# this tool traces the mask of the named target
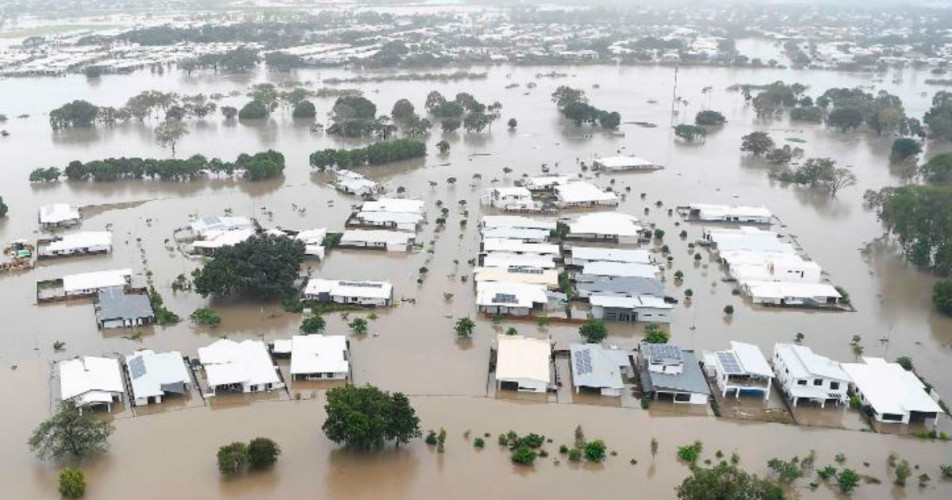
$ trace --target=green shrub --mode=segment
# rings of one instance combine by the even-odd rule
[[[66,498],[79,498],[85,495],[86,483],[83,472],[75,468],[70,467],[66,467],[59,473],[59,491],[62,496]]]
[[[568,459],[572,462],[578,462],[581,460],[582,456],[582,451],[577,448],[573,448],[569,451],[568,455]]]
[[[595,440],[587,443],[584,449],[584,455],[587,461],[599,463],[606,458],[606,444],[601,440]]]
[[[482,438],[475,438],[473,443],[475,448],[480,449],[484,448],[485,444],[485,440]]]
[[[510,456],[510,460],[514,463],[521,465],[532,465],[537,457],[537,453],[527,446],[520,446],[514,450]]]
[[[217,453],[217,457],[219,472],[225,476],[233,476],[243,471],[248,464],[249,460],[247,446],[243,443],[239,442],[235,442],[221,447]]]
[[[258,470],[270,468],[276,463],[277,459],[281,452],[280,448],[272,439],[261,437],[251,440],[247,448],[248,458],[249,464],[251,469]]]

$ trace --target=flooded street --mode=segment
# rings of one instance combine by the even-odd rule
[[[370,456],[342,450],[323,436],[323,386],[294,384],[289,391],[232,402],[203,403],[199,396],[164,404],[161,411],[119,411],[109,454],[85,465],[89,498],[130,498],[147,492],[169,498],[582,498],[596,488],[603,498],[669,498],[689,469],[675,460],[676,446],[703,440],[702,460],[737,451],[746,469],[763,475],[767,459],[817,453],[820,468],[841,452],[856,471],[883,481],[859,487],[853,498],[948,498],[952,489],[940,479],[938,465],[952,463],[949,444],[871,432],[854,415],[837,409],[798,408],[795,414],[804,426],[750,422],[669,411],[661,404],[646,411],[632,401],[601,403],[592,395],[574,396],[571,404],[487,396],[490,346],[495,335],[512,325],[522,334],[576,342],[578,325],[507,320],[498,325],[477,314],[470,261],[479,252],[478,216],[491,213],[478,200],[495,178],[504,186],[547,165],[552,173],[583,174],[596,184],[627,195],[617,209],[663,229],[674,259],[668,272],[668,294],[681,298],[689,287],[694,299],[677,305],[672,315],[671,342],[696,351],[726,349],[731,339],[757,344],[768,356],[776,342],[792,342],[798,331],[814,351],[839,361],[853,361],[850,337],[860,335],[867,356],[912,357],[917,371],[947,400],[952,399],[952,318],[940,316],[930,303],[934,277],[914,269],[893,251],[873,242],[884,234],[874,215],[862,207],[862,192],[904,182],[903,173],[889,165],[891,138],[839,133],[814,124],[758,121],[740,93],[725,90],[732,84],[803,83],[814,97],[833,87],[871,86],[901,96],[908,116],[922,116],[932,96],[922,93],[927,72],[889,72],[878,84],[870,74],[766,69],[680,68],[677,92],[690,103],[671,117],[673,68],[656,66],[526,67],[496,66],[469,70],[488,72],[488,79],[457,82],[386,82],[335,86],[360,89],[386,115],[398,99],[407,98],[421,111],[428,91],[467,92],[483,102],[502,102],[502,117],[489,132],[445,136],[452,148],[445,158],[436,153],[439,131],[429,136],[427,158],[356,170],[396,191],[426,200],[429,221],[416,240],[435,250],[408,254],[332,249],[324,261],[305,261],[313,277],[390,281],[400,305],[369,320],[369,336],[350,336],[354,382],[409,394],[425,429],[447,428],[447,453],[439,455],[421,441]],[[218,113],[194,124],[177,147],[177,158],[199,154],[231,161],[239,154],[276,149],[288,160],[283,179],[258,183],[213,178],[189,183],[134,181],[32,185],[26,180],[33,169],[117,156],[170,157],[152,138],[156,121],[52,132],[45,114],[69,100],[84,99],[101,106],[122,106],[130,96],[152,89],[186,94],[244,92],[255,82],[301,81],[320,89],[321,79],[354,77],[344,70],[301,70],[289,73],[240,77],[171,71],[159,76],[144,72],[89,80],[80,76],[0,80],[0,111],[10,117],[0,144],[0,193],[11,211],[0,224],[0,244],[40,237],[36,216],[40,205],[63,202],[84,208],[83,231],[113,230],[113,254],[41,262],[34,270],[0,277],[0,395],[9,406],[0,435],[0,484],[4,498],[55,498],[57,466],[35,460],[25,443],[31,430],[49,415],[59,391],[51,378],[51,363],[78,355],[127,354],[136,349],[177,350],[189,356],[218,338],[274,340],[295,334],[302,318],[274,304],[210,301],[223,320],[217,328],[193,326],[187,319],[172,327],[146,327],[140,337],[124,330],[98,331],[90,300],[36,305],[35,282],[82,272],[130,267],[141,282],[149,270],[168,308],[183,317],[210,302],[193,292],[172,292],[171,282],[201,265],[176,250],[172,234],[193,216],[231,214],[256,217],[263,227],[341,230],[357,199],[339,193],[307,164],[311,151],[363,144],[311,132],[310,125],[281,110],[265,121],[227,122]],[[704,226],[667,213],[669,208],[696,202],[765,205],[782,221],[773,230],[792,237],[849,295],[856,312],[758,308],[733,293],[722,268],[707,255],[696,263],[687,244],[700,238]],[[741,137],[753,130],[768,131],[780,146],[799,138],[806,157],[830,157],[854,170],[859,183],[832,196],[770,181],[765,162],[740,154]],[[261,435],[273,438],[284,450],[276,470],[233,480],[220,480],[213,455],[220,445]],[[592,105],[622,113],[621,135],[575,126],[562,120],[549,96],[561,84],[586,90]],[[496,434],[539,432],[554,440],[533,469],[517,468],[496,444]],[[578,424],[618,453],[599,466],[570,464],[556,453]],[[600,175],[581,171],[578,161],[619,153],[642,156],[667,167],[653,173]],[[729,122],[700,145],[676,142],[670,125],[689,121],[702,109],[720,110]],[[884,458],[893,450],[934,478],[927,488],[893,488]],[[643,335],[640,326],[608,322],[610,343],[632,348]],[[464,315],[478,322],[472,339],[458,340],[452,324]],[[326,315],[328,333],[350,334],[344,318],[336,313]],[[801,480],[800,499],[833,497],[825,484],[813,491]],[[326,123],[334,98],[317,98],[318,121]],[[436,228],[437,200],[450,209],[445,229]],[[481,452],[462,436],[492,434]],[[240,107],[248,97],[227,97],[218,104]],[[470,209],[467,225],[461,226],[460,201]],[[661,451],[652,459],[648,443],[655,436]],[[553,70],[569,74],[563,78],[536,78]],[[671,280],[674,269],[684,271],[683,284]],[[421,285],[416,282],[422,265],[430,269]],[[513,132],[504,125],[511,116],[519,121]],[[643,128],[629,122],[652,122],[657,128]],[[735,306],[731,318],[722,312],[726,304]]]

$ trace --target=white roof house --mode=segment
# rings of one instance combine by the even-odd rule
[[[689,213],[702,221],[719,222],[733,222],[769,224],[772,220],[772,214],[766,207],[760,206],[736,206],[709,204],[701,204],[697,203],[689,205]]]
[[[210,254],[219,249],[232,246],[245,241],[255,235],[256,229],[235,229],[233,230],[207,230],[202,233],[202,239],[192,242],[192,247],[195,252],[206,254]]]
[[[354,229],[344,231],[338,245],[359,248],[384,249],[388,251],[407,251],[410,247],[415,239],[415,234],[410,232],[400,231],[374,230],[363,230]]]
[[[602,212],[582,215],[569,223],[568,239],[599,240],[606,240],[621,243],[637,243],[642,228],[638,223],[638,219],[631,215],[614,212]]]
[[[113,270],[66,275],[62,278],[65,295],[70,296],[87,295],[92,294],[101,289],[113,287],[123,287],[130,284],[132,273],[131,269],[121,269],[117,270]]]
[[[649,295],[640,295],[629,297],[619,295],[599,294],[594,294],[589,296],[592,318],[601,320],[627,322],[671,323],[670,316],[675,306],[665,302],[663,298]]]
[[[192,232],[195,236],[204,238],[207,232],[242,230],[256,229],[256,225],[250,218],[241,216],[209,216],[202,217],[190,223],[190,227]]]
[[[414,199],[392,198],[381,198],[375,201],[365,201],[361,207],[361,211],[366,212],[405,212],[421,214],[425,214],[425,202],[422,200]]]
[[[502,282],[523,283],[541,285],[550,289],[554,289],[558,288],[558,271],[554,269],[541,269],[533,267],[525,267],[511,266],[509,267],[479,267],[474,270],[474,278],[476,283],[485,282]]]
[[[842,368],[849,375],[856,393],[861,399],[862,403],[872,408],[876,420],[880,422],[909,423],[933,420],[942,412],[941,408],[927,392],[923,383],[913,372],[905,370],[898,363],[891,363],[881,358],[871,357],[863,357],[864,363],[843,363]]]
[[[523,283],[484,281],[477,283],[477,296],[476,301],[479,311],[490,314],[508,314],[516,316],[528,316],[532,310],[548,303],[548,298],[545,286]]]
[[[659,271],[658,267],[652,264],[629,263],[615,262],[594,261],[587,263],[583,266],[582,274],[593,276],[628,277],[656,278]]]
[[[572,381],[577,394],[582,387],[598,389],[603,396],[620,397],[624,386],[622,376],[622,368],[628,368],[630,364],[627,353],[619,349],[607,349],[597,344],[586,344],[572,343],[570,347]]]
[[[239,342],[228,339],[221,339],[206,347],[199,347],[198,352],[200,361],[205,371],[210,390],[213,396],[218,389],[235,390],[245,393],[278,389],[284,387],[277,373],[272,360],[264,343],[256,340],[246,340]]]
[[[614,156],[595,159],[592,165],[597,169],[609,171],[654,170],[662,169],[663,166],[651,161],[635,156]]]
[[[483,216],[481,223],[482,227],[487,229],[496,228],[508,228],[537,229],[549,231],[556,229],[557,225],[555,221],[535,219],[529,217],[509,215],[498,215],[496,216]]]
[[[491,206],[502,210],[517,211],[540,211],[542,207],[540,203],[533,200],[531,191],[524,187],[514,187],[493,187],[487,190],[485,195],[481,198],[481,202],[487,203]]]
[[[822,408],[829,399],[841,404],[848,399],[847,391],[850,379],[839,363],[828,358],[814,353],[809,347],[793,344],[779,343],[774,346],[774,369],[778,382],[796,406],[801,399],[818,402]]]
[[[111,251],[112,247],[112,239],[111,232],[105,231],[98,231],[94,232],[83,232],[63,235],[42,245],[38,245],[38,256],[59,256],[74,255],[92,253],[106,253]]]
[[[108,358],[86,356],[58,362],[61,398],[64,401],[73,401],[78,407],[87,407],[101,405],[106,405],[111,412],[111,403],[123,400],[124,388],[119,361],[113,358]]]
[[[290,352],[291,356],[290,372],[293,377],[302,377],[312,379],[346,379],[350,369],[347,340],[344,335],[294,335],[291,340]]]
[[[774,374],[769,364],[758,347],[752,344],[731,341],[731,349],[710,353],[705,356],[705,366],[711,376],[714,376],[724,398],[729,393],[734,393],[737,399],[742,395],[752,394],[762,396],[766,402],[769,398],[771,384]]]
[[[358,178],[350,177],[339,177],[334,184],[335,189],[344,193],[359,195],[359,196],[373,194],[383,190],[383,186],[374,181],[362,177]]]
[[[132,388],[132,394],[136,405],[143,405],[161,402],[163,396],[169,393],[180,394],[186,393],[191,383],[191,379],[181,353],[176,351],[157,353],[151,350],[139,350],[126,357]]]
[[[417,228],[424,220],[424,216],[416,212],[399,212],[377,211],[361,211],[353,215],[353,221],[362,225],[383,227],[387,227],[402,231],[416,232]]]
[[[482,231],[483,238],[491,238],[510,239],[517,240],[529,243],[544,243],[549,239],[550,231],[541,229],[515,228],[499,227],[497,228],[484,228]]]
[[[523,180],[522,185],[526,188],[533,191],[551,190],[556,186],[566,184],[575,180],[573,177],[556,175],[543,175],[545,176],[530,177]]]
[[[498,389],[503,389],[530,392],[546,392],[551,381],[551,372],[550,365],[552,345],[549,340],[530,338],[519,335],[498,335],[496,342],[497,346],[496,369],[496,383]]]
[[[55,226],[66,226],[78,224],[81,219],[80,211],[68,204],[62,204],[59,203],[41,206],[39,210],[39,223],[44,226],[50,227]]]
[[[569,256],[565,259],[567,265],[582,266],[591,262],[610,262],[644,264],[652,264],[654,260],[649,252],[642,249],[627,249],[596,247],[572,246],[568,248]]]
[[[483,252],[504,252],[522,254],[551,255],[555,256],[560,254],[560,249],[559,245],[543,243],[525,243],[519,240],[496,238],[485,238],[482,242]]]
[[[835,305],[842,296],[834,286],[824,283],[809,283],[762,281],[745,281],[741,283],[742,288],[755,304],[790,306],[806,306],[815,307]]]
[[[326,250],[323,243],[327,233],[327,228],[316,228],[318,229],[304,230],[299,232],[293,237],[297,240],[302,241],[305,245],[305,255],[318,257],[323,260]]]
[[[393,300],[393,286],[388,282],[373,281],[310,279],[305,287],[303,294],[305,299],[346,304],[355,304],[384,306],[391,305]]]
[[[728,263],[728,273],[740,282],[753,281],[770,281],[785,282],[818,283],[822,277],[822,268],[815,262],[806,260],[795,254],[771,253],[761,253],[762,261],[758,263],[739,263],[740,260],[754,260],[747,255],[738,260],[737,252],[731,252],[732,256],[730,260],[721,255],[722,259]],[[757,255],[757,252],[741,252],[744,253]]]
[[[619,200],[615,193],[608,191],[604,191],[596,186],[587,182],[574,182],[555,186],[555,191],[558,205],[563,208],[570,207],[613,206],[618,204]]]
[[[483,258],[482,267],[501,267],[505,268],[514,267],[523,267],[543,269],[552,269],[556,268],[556,264],[552,255],[524,254],[520,254],[505,252],[489,252]]]
[[[774,232],[762,230],[749,226],[745,226],[738,229],[728,229],[706,230],[703,238],[714,244],[718,252],[741,251],[751,251],[763,253],[785,253],[792,254],[797,252],[792,245],[779,239],[779,235]]]

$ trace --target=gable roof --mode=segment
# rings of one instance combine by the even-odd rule
[[[497,379],[517,379],[534,380],[548,384],[551,380],[550,371],[551,343],[546,339],[529,338],[519,335],[498,335],[497,340],[497,352],[496,375]]]
[[[253,340],[246,340],[239,342],[228,339],[221,339],[208,346],[198,348],[199,358],[205,370],[208,381],[211,386],[233,384],[260,385],[270,383],[274,384],[280,382],[264,342]]]
[[[346,358],[347,348],[347,341],[344,335],[294,335],[291,340],[291,356],[290,373],[294,375],[299,374],[330,373],[347,373],[349,369],[349,362]]]
[[[828,358],[814,353],[809,347],[785,343],[777,343],[774,348],[776,354],[793,377],[801,379],[816,377],[820,377],[843,382],[850,382],[849,376],[843,369],[840,364]]]
[[[74,399],[79,406],[98,403],[112,402],[111,394],[120,394],[125,392],[118,359],[87,356],[61,361],[57,364],[60,378],[61,399],[66,400]]]
[[[160,396],[168,392],[183,393],[185,385],[191,383],[191,379],[184,362],[182,354],[176,351],[157,353],[151,350],[139,350],[126,357],[126,362],[129,367],[129,374],[134,397],[141,398]]]
[[[569,235],[589,234],[610,235],[630,237],[637,236],[642,229],[636,217],[626,214],[615,212],[600,212],[582,215],[578,217],[573,221],[569,222]]]
[[[866,401],[879,413],[904,414],[912,411],[923,412],[942,412],[941,408],[928,394],[922,381],[913,373],[904,369],[898,363],[890,363],[881,358],[870,357],[863,359],[866,363],[844,363],[842,367],[865,397]]]
[[[619,358],[609,355],[606,349],[597,344],[581,344],[576,343],[570,344],[571,368],[573,385],[585,387],[623,389],[623,382],[621,374]]]

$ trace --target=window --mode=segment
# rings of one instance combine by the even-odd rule
[[[807,385],[807,381],[805,380],[799,380],[798,379],[797,384],[803,386]]]
[[[840,385],[840,383],[838,382],[831,382],[830,385],[830,389],[833,390],[838,390]]]
[[[815,386],[822,386],[823,384],[823,380],[821,379],[814,379],[813,384]]]

